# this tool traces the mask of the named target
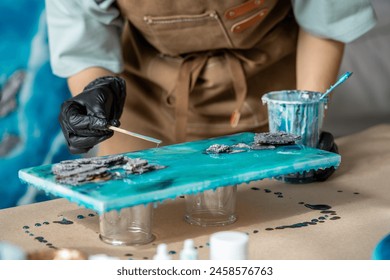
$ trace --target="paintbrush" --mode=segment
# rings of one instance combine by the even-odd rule
[[[118,127],[112,126],[108,126],[108,129],[128,135],[145,140],[151,142],[153,142],[157,144],[159,144],[163,141],[147,136],[143,135],[129,131],[126,130]]]

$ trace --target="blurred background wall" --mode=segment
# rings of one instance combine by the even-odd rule
[[[373,0],[372,2],[378,18],[378,22],[374,29],[370,31],[360,38],[346,46],[344,57],[342,63],[340,74],[349,71],[353,72],[352,77],[345,83],[335,90],[327,113],[324,129],[330,131],[336,136],[342,136],[357,132],[377,124],[384,123],[390,124],[390,15],[390,0]]]

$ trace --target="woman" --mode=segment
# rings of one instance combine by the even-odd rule
[[[99,155],[119,153],[150,147],[148,142],[115,134],[106,127],[110,124],[117,126],[163,140],[163,144],[168,144],[245,131],[267,131],[267,117],[266,108],[260,104],[261,95],[269,91],[287,89],[303,89],[323,92],[335,81],[344,49],[344,44],[357,38],[373,27],[375,23],[375,16],[368,0],[331,1],[327,0],[252,0],[206,1],[180,0],[139,1],[131,0],[102,0],[76,1],[46,0],[53,72],[57,75],[68,78],[68,84],[74,97],[64,103],[61,111],[60,122],[72,153],[84,153],[100,142]],[[328,140],[325,146],[334,148],[332,136]]]

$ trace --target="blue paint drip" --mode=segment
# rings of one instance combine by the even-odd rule
[[[59,223],[57,224],[68,225],[73,224],[73,221],[68,220],[65,218],[64,218],[60,221],[53,221],[53,223]]]
[[[47,243],[47,240],[43,239],[45,238],[40,236],[39,237],[35,237],[35,239],[39,241],[41,243]]]
[[[338,216],[333,216],[335,217],[331,217],[330,220],[337,220],[342,218]]]
[[[326,104],[327,100],[320,100],[322,93],[318,92],[302,91],[276,91],[268,93],[262,97],[263,103],[266,103],[268,108],[269,122],[269,128],[271,132],[277,132],[279,131],[291,133],[301,137],[300,143],[306,146],[313,147],[317,147],[319,137],[319,133],[321,128]]]
[[[304,206],[310,209],[315,210],[324,210],[320,213],[325,213],[325,211],[331,209],[331,206],[322,204],[315,205],[311,204],[304,204]]]

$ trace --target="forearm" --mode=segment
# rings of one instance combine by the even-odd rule
[[[97,67],[92,67],[84,70],[68,78],[68,85],[71,92],[73,96],[75,96],[81,92],[83,91],[84,87],[90,83],[92,81],[100,77],[107,76],[114,76],[115,74],[110,71],[103,68]]]
[[[328,39],[320,38],[310,34],[301,29],[300,30],[298,39],[297,56],[297,89],[324,92],[334,83],[337,77],[344,49],[344,43]]]

